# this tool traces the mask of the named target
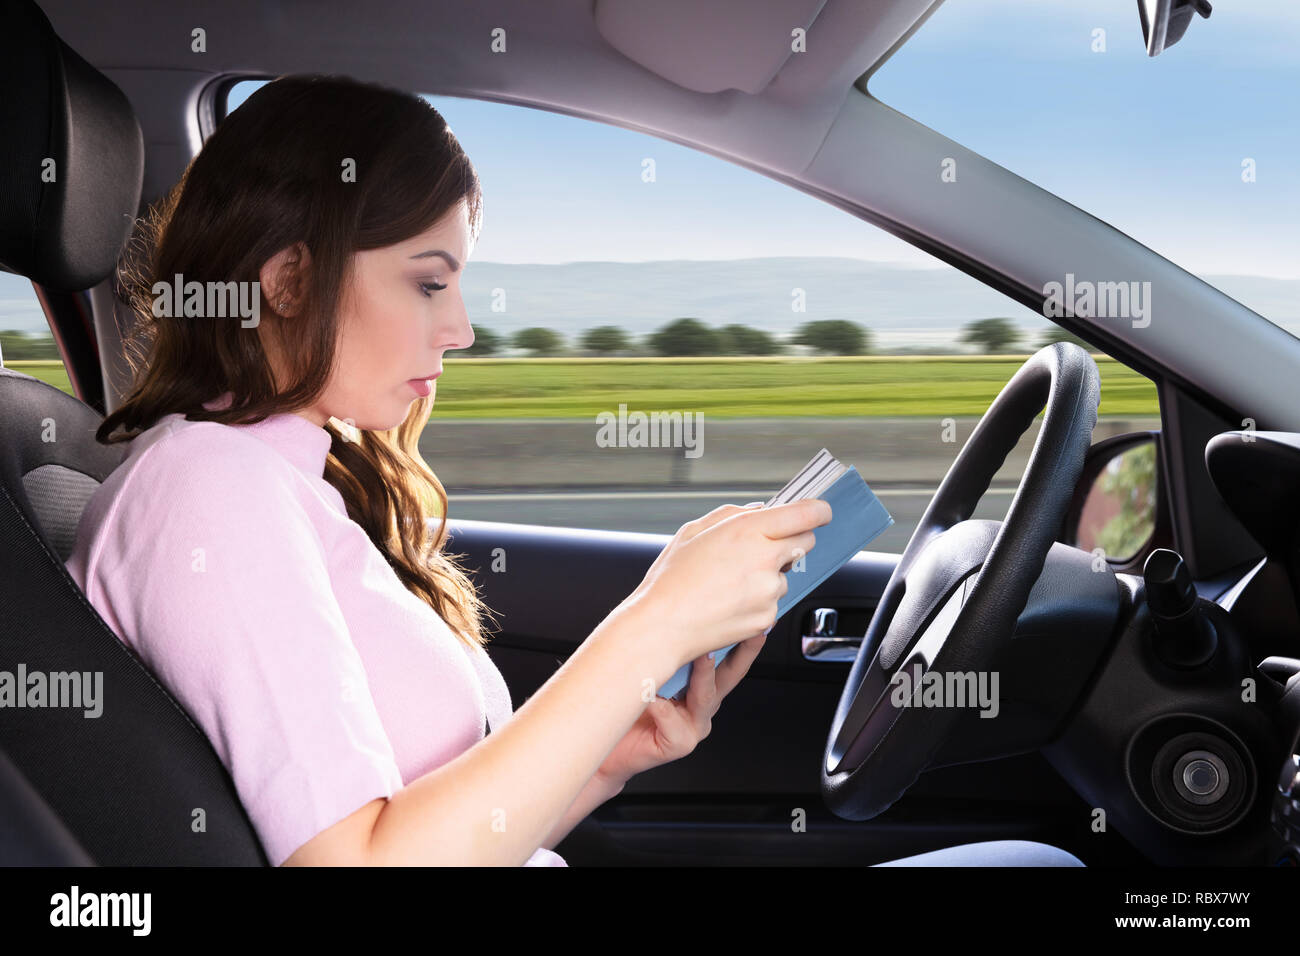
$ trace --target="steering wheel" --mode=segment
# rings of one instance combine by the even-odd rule
[[[861,644],[833,718],[821,773],[822,794],[831,810],[844,819],[867,820],[889,808],[927,768],[963,713],[957,706],[917,706],[919,683],[908,683],[914,675],[986,671],[1008,643],[1062,522],[1082,469],[1097,417],[1100,389],[1098,368],[1083,347],[1055,342],[1031,356],[998,394],[944,477],[891,576]],[[1023,476],[1002,523],[967,521],[1001,465],[1045,405],[1045,416]]]

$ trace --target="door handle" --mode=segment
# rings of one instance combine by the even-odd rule
[[[851,662],[856,659],[862,640],[862,636],[839,636],[834,634],[838,621],[838,612],[832,608],[816,608],[813,613],[813,624],[812,633],[801,637],[801,651],[806,660],[820,663],[839,662]]]

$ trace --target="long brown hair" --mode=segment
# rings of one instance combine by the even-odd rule
[[[393,245],[427,231],[463,201],[475,237],[481,224],[481,189],[477,174],[440,113],[417,95],[341,76],[293,75],[267,82],[219,124],[174,187],[142,220],[119,270],[119,294],[131,304],[135,322],[125,341],[135,380],[124,403],[105,418],[96,435],[102,444],[130,440],[167,414],[179,412],[190,420],[246,424],[311,405],[323,390],[333,367],[341,303],[354,252]],[[323,477],[341,493],[350,518],[361,526],[407,588],[432,607],[467,644],[484,644],[483,617],[491,614],[467,575],[443,549],[447,541],[447,497],[443,486],[418,451],[418,439],[433,405],[433,396],[416,401],[402,424],[386,431],[354,430],[331,419],[326,428],[332,439]],[[256,282],[264,264],[277,253],[301,242],[312,256],[301,299],[282,316],[263,294],[259,311],[282,347],[289,378],[279,392],[259,336],[236,319],[209,321],[155,315],[152,290],[157,282]],[[210,411],[202,403],[231,391],[230,406]],[[439,518],[436,534],[428,525],[431,517]],[[343,173],[350,161],[354,182]]]

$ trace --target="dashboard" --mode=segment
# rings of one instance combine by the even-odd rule
[[[1274,847],[1276,864],[1300,866],[1300,724],[1300,485],[1300,433],[1244,430],[1221,433],[1206,443],[1205,463],[1216,488],[1237,519],[1264,550],[1265,556],[1216,598],[1216,603],[1231,615],[1259,668],[1261,679],[1274,685],[1269,691],[1278,695],[1277,721],[1284,740],[1290,740],[1290,756],[1283,760],[1273,789],[1270,823],[1280,845]]]

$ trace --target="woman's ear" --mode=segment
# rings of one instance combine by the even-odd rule
[[[267,302],[276,313],[282,315],[292,314],[297,303],[301,302],[309,273],[311,262],[310,253],[304,243],[299,242],[279,251],[264,263],[259,273],[259,286]]]

